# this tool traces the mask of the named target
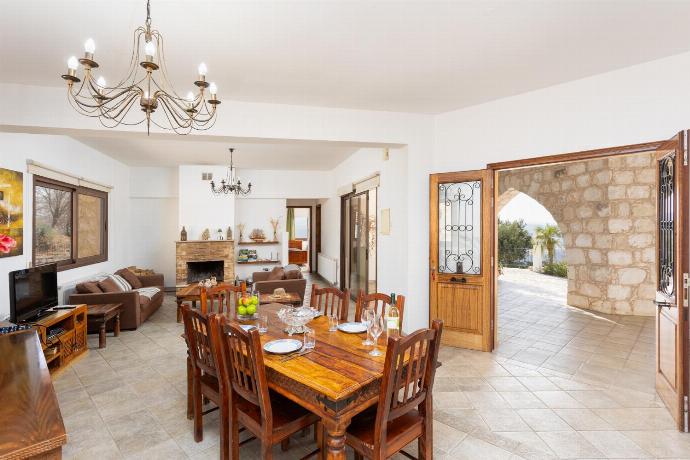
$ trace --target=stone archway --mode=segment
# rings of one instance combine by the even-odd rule
[[[630,155],[510,170],[499,172],[497,213],[520,192],[532,197],[549,211],[562,231],[568,266],[568,305],[607,313],[641,315],[654,315],[655,275],[655,207],[656,197],[653,153]]]

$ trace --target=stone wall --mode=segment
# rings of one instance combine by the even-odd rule
[[[574,306],[606,313],[641,315],[653,315],[656,273],[655,248],[656,196],[654,154],[645,153],[562,164],[511,170],[499,173],[497,210],[499,210],[521,191],[539,202],[552,214],[563,234],[568,266],[568,304]]]
[[[235,261],[233,240],[209,240],[205,241],[180,241],[176,242],[176,285],[181,286],[187,284],[187,277],[188,271],[187,262],[223,261],[223,281],[232,282],[235,277],[234,263]]]

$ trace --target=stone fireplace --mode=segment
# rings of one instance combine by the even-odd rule
[[[235,278],[234,265],[234,242],[225,240],[210,240],[208,241],[177,241],[176,246],[176,285],[183,285],[199,281],[215,275],[219,280],[231,281]]]

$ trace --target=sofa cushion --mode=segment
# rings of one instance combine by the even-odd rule
[[[112,278],[108,277],[98,283],[98,285],[104,293],[111,293],[124,292],[118,285]]]
[[[301,272],[298,270],[292,270],[288,271],[285,271],[285,279],[299,279],[303,276],[301,276]]]
[[[115,274],[120,276],[126,280],[132,287],[134,289],[138,289],[143,287],[143,285],[139,278],[130,270],[126,268],[117,271]]]
[[[282,267],[274,267],[269,274],[267,278],[268,281],[272,281],[281,280],[285,279],[285,272]]]
[[[109,278],[111,278],[118,286],[123,292],[127,292],[132,291],[132,287],[124,278],[119,275],[110,275]]]
[[[78,283],[75,287],[77,293],[82,294],[96,294],[103,293],[97,282],[93,281],[87,281],[89,282]]]

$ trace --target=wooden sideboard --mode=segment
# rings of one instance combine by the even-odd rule
[[[0,400],[2,404],[0,413],[0,460],[19,459],[61,459],[62,446],[68,441],[64,425],[39,336],[35,330],[27,330],[0,336],[0,354],[2,361],[0,368]]]
[[[49,370],[53,372],[62,369],[74,359],[87,351],[87,315],[88,311],[86,305],[79,305],[75,308],[68,310],[60,310],[42,318],[36,322],[34,327],[38,334]],[[63,332],[50,340],[47,338],[49,329],[62,326]]]

